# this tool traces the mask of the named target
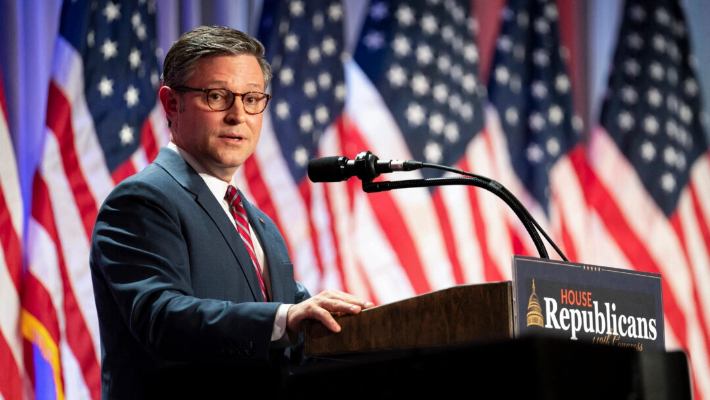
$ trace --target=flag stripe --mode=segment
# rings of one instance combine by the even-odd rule
[[[703,342],[703,331],[697,320],[688,317],[695,315],[694,308],[692,290],[687,290],[691,285],[686,285],[684,289],[676,289],[677,279],[688,273],[683,262],[674,262],[674,272],[666,272],[662,271],[642,239],[638,237],[628,222],[628,213],[623,213],[618,204],[619,199],[611,194],[589,169],[585,174],[585,186],[589,191],[589,200],[595,211],[597,211],[608,228],[608,234],[618,243],[623,243],[621,250],[627,259],[633,262],[632,268],[655,273],[662,273],[663,278],[662,285],[666,326],[674,331],[680,345],[690,354],[697,353],[695,359],[689,356],[692,362],[692,372],[695,377],[694,383],[696,391],[707,392],[704,388],[697,386],[707,384],[698,377],[707,376],[710,371],[707,361],[707,349]],[[617,166],[612,170],[616,176],[624,176],[623,167]],[[622,190],[628,190],[630,185],[625,183]],[[673,236],[666,234],[668,240]],[[605,162],[612,162],[608,157]],[[609,155],[610,149],[604,153]],[[600,142],[602,137],[597,137]]]
[[[710,229],[706,220],[702,218],[702,206],[696,190],[695,185],[691,184],[689,187],[692,200],[692,211],[687,212],[692,215],[685,216],[685,212],[681,217],[684,224],[688,229],[695,228],[695,231],[688,243],[689,243],[690,262],[695,270],[697,282],[710,282],[710,270],[702,267],[710,264]],[[701,297],[698,304],[703,311],[701,318],[705,326],[707,332],[710,328],[710,291],[700,289],[699,294]]]
[[[368,200],[372,205],[372,209],[389,242],[397,255],[400,264],[406,271],[415,292],[419,294],[431,291],[431,287],[428,281],[422,264],[418,256],[419,252],[411,236],[398,206],[388,191],[381,193],[371,193],[366,196]],[[365,142],[355,124],[342,125],[347,130],[341,131],[341,136],[345,142],[357,149],[366,149],[372,147]]]
[[[463,284],[465,281],[462,268],[456,253],[456,243],[452,229],[452,227],[448,220],[454,216],[450,216],[444,200],[442,190],[437,190],[432,195],[432,199],[437,216],[440,223],[447,254],[451,263],[455,284]]]
[[[489,244],[490,239],[488,235],[484,219],[482,215],[482,208],[478,191],[482,189],[468,186],[468,194],[471,204],[474,204],[472,216],[477,238],[481,244],[481,252],[483,263],[484,279],[489,282],[502,281],[503,277],[498,268],[497,264],[488,250],[493,245]],[[467,161],[462,162],[462,168],[467,171],[472,170]]]
[[[132,158],[127,159],[111,173],[112,180],[115,185],[117,185],[123,180],[132,175],[136,173],[137,171],[134,165]]]
[[[333,253],[332,256],[332,260],[326,265],[332,265],[337,273],[338,277],[338,281],[335,287],[341,288],[344,292],[353,293],[348,290],[347,281],[346,281],[341,253],[342,251],[340,243],[337,239],[337,232],[334,218],[329,218],[335,215],[336,213],[332,207],[332,201],[330,192],[328,189],[327,185],[321,185],[322,194],[325,208],[327,208],[325,217],[330,219],[327,233],[330,239],[329,243]],[[323,285],[324,287],[328,287],[327,285]]]
[[[608,226],[609,233],[617,243],[623,243],[622,251],[629,260],[634,260],[633,268],[653,273],[662,273],[653,258],[648,252],[644,244],[636,235],[627,223],[626,215],[622,212],[614,198],[602,183],[595,178],[590,169],[586,174],[586,180],[583,185],[588,188],[592,194],[590,200],[593,207],[599,214]],[[668,283],[668,279],[664,279],[662,286],[664,297],[664,309],[669,315],[670,323],[683,345],[687,343],[687,328],[686,319],[674,297],[674,292]]]
[[[17,360],[19,360],[14,356],[13,351],[8,343],[5,339],[3,334],[0,334],[0,368],[3,372],[0,376],[0,397],[9,400],[22,399],[22,378]]]
[[[702,307],[703,305],[700,299],[697,286],[693,286],[691,289],[695,306],[695,318],[691,314],[691,318],[697,319],[703,339],[705,349],[710,350],[710,340],[703,316]],[[691,259],[689,255],[688,243],[687,238],[684,232],[683,222],[681,216],[677,213],[671,217],[670,222],[682,245],[683,254],[682,255],[686,261],[687,265],[691,265]],[[683,207],[683,202],[687,201],[687,196],[682,195],[680,200],[679,209],[682,213]],[[689,268],[689,273],[692,281],[697,282],[698,281],[692,268]]]
[[[90,238],[96,216],[98,212],[98,208],[80,167],[76,150],[74,146],[75,139],[72,126],[71,113],[71,105],[55,82],[51,82],[49,88],[48,106],[47,119],[47,126],[56,136],[58,143],[58,149],[61,156],[61,161],[77,207],[78,207],[86,238]]]
[[[17,233],[12,220],[13,215],[11,214],[15,208],[10,206],[6,200],[4,186],[0,183],[0,227],[3,227],[0,231],[0,243],[2,255],[0,266],[4,273],[7,273],[7,288],[5,282],[0,283],[4,289],[0,293],[7,293],[11,291],[19,293],[20,287],[22,259],[21,252],[22,247],[20,238]]]
[[[312,248],[313,249],[314,265],[317,275],[322,278],[318,279],[319,284],[316,289],[319,292],[325,288],[321,285],[324,283],[322,277],[324,276],[323,265],[324,265],[319,244],[319,234],[315,226],[315,215],[314,202],[316,201],[313,197],[311,182],[307,179],[305,179],[298,184],[298,191],[306,208],[307,218],[308,235],[310,239]]]
[[[89,265],[89,238],[84,235],[80,212],[74,200],[72,190],[62,163],[50,155],[59,153],[58,142],[54,135],[48,134],[45,140],[44,154],[40,168],[40,176],[41,183],[35,188],[42,192],[38,197],[49,202],[53,223],[49,231],[54,241],[61,247],[60,270],[65,291],[71,292],[72,297],[77,301],[78,313],[74,315],[82,319],[72,322],[88,329],[86,338],[90,338],[96,351],[95,356],[99,360],[99,333],[97,312],[93,297],[93,286]],[[42,221],[46,230],[48,221]]]
[[[67,241],[60,241],[60,233],[55,224],[57,214],[48,206],[57,204],[57,200],[50,197],[50,190],[46,183],[46,177],[37,176],[33,193],[33,216],[48,234],[50,239],[56,244],[56,251],[62,291],[61,311],[65,316],[65,325],[63,329],[69,347],[79,363],[83,379],[90,392],[92,398],[96,400],[100,399],[100,368],[94,343],[99,334],[92,335],[88,327],[74,291],[69,269],[65,260],[65,248]],[[35,214],[35,208],[43,209],[40,214]],[[53,190],[55,195],[60,190]],[[49,145],[45,149],[52,149]],[[58,306],[57,301],[52,301]],[[90,337],[94,340],[86,340]],[[47,166],[43,164],[43,169]]]

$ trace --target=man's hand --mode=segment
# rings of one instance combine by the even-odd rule
[[[297,333],[301,331],[302,327],[302,322],[306,319],[314,319],[319,321],[324,324],[327,328],[334,332],[339,332],[341,328],[333,318],[333,314],[339,315],[344,314],[357,314],[363,309],[375,306],[372,302],[360,300],[356,297],[338,290],[328,290],[322,292],[317,295],[290,307],[287,314],[287,326],[289,330]]]

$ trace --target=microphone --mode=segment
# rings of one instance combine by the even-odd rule
[[[417,161],[387,160],[381,160],[369,151],[365,151],[358,154],[353,161],[343,156],[335,156],[318,158],[310,160],[308,164],[308,177],[313,182],[336,182],[343,181],[355,176],[364,181],[371,181],[382,173],[389,173],[397,171],[409,171],[422,168],[422,163]]]

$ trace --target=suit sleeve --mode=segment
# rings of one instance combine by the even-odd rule
[[[112,337],[121,338],[120,331],[127,329],[134,340],[154,357],[167,361],[188,362],[209,361],[254,363],[267,362],[271,333],[278,303],[238,302],[198,297],[193,288],[193,270],[204,266],[194,264],[194,254],[191,255],[185,218],[173,198],[154,186],[144,182],[133,181],[129,184],[119,185],[104,203],[98,215],[92,239],[91,265],[97,306],[101,322],[102,338],[114,346],[123,346],[117,342],[110,343]],[[210,253],[210,238],[205,238],[205,253]],[[302,285],[298,284],[297,296],[301,296]],[[205,269],[211,261],[205,258]]]

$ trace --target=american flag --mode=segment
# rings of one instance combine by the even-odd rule
[[[22,224],[23,208],[13,147],[6,118],[7,110],[2,82],[0,77],[0,161],[0,220],[0,303],[3,309],[0,315],[0,382],[0,398],[8,400],[18,400],[23,398],[22,388],[24,373],[20,327],[20,302],[22,267]]]
[[[475,279],[475,260],[459,261],[469,256],[468,246],[457,249],[454,229],[461,215],[453,212],[457,196],[443,196],[442,191],[412,190],[369,195],[362,192],[356,180],[331,184],[311,184],[304,174],[308,159],[338,154],[352,158],[361,151],[370,150],[382,158],[417,159],[452,165],[465,159],[470,141],[482,128],[481,88],[477,81],[478,59],[468,1],[377,1],[370,3],[354,56],[343,53],[343,9],[340,1],[317,2],[287,1],[264,17],[260,37],[265,43],[274,67],[273,102],[265,119],[260,145],[240,172],[245,190],[258,206],[276,218],[289,243],[297,278],[313,291],[334,286],[381,304]],[[462,191],[454,188],[450,192],[456,195]],[[422,177],[417,171],[410,177]]]
[[[34,178],[32,206],[27,235],[27,254],[28,270],[24,281],[22,331],[26,341],[25,362],[38,398],[100,399],[100,350],[98,326],[89,267],[89,244],[97,211],[104,198],[118,182],[142,168],[157,155],[158,150],[168,139],[164,116],[157,98],[160,70],[156,55],[155,8],[153,1],[64,1],[61,15],[60,30],[55,46],[47,109],[46,134],[42,159]]]
[[[710,158],[707,135],[708,116],[703,113],[693,57],[690,52],[689,33],[680,4],[677,0],[655,1],[628,0],[625,6],[622,23],[599,125],[593,130],[589,146],[589,169],[580,175],[585,177],[586,194],[591,206],[591,236],[596,242],[598,264],[634,269],[662,274],[667,348],[686,348],[691,364],[695,399],[710,399],[710,200]]]
[[[340,134],[342,153],[352,158],[357,151],[370,150],[384,159],[413,159],[471,170],[470,163],[475,157],[477,139],[483,126],[482,100],[484,93],[478,81],[479,56],[475,43],[475,22],[471,17],[469,1],[447,1],[417,2],[395,1],[371,2],[353,59],[346,69],[350,93]],[[352,198],[352,230],[357,231],[358,262],[363,280],[369,283],[371,297],[380,302],[388,302],[465,282],[482,281],[484,277],[479,249],[466,240],[479,233],[475,228],[482,215],[473,206],[476,188],[450,187],[431,190],[411,189],[366,195],[360,192],[357,182],[351,181],[349,188]],[[422,170],[405,176],[411,178],[442,176],[434,170]],[[387,175],[384,179],[402,179],[397,175]],[[330,185],[334,192],[338,185]]]
[[[561,45],[559,30],[558,10],[554,1],[510,0],[501,13],[501,31],[496,43],[495,57],[488,88],[488,94],[491,106],[487,116],[485,135],[491,143],[495,154],[489,161],[495,166],[494,173],[506,187],[518,195],[537,220],[546,228],[571,262],[587,262],[584,246],[585,203],[582,187],[574,172],[574,165],[584,158],[581,144],[582,122],[574,113],[570,80],[566,72],[567,49]],[[513,243],[522,243],[527,234],[508,222],[509,235]],[[528,253],[531,249],[519,246],[512,249],[515,254]],[[509,268],[509,260],[505,260],[505,264],[498,267]]]
[[[342,112],[345,96],[345,86],[342,57],[343,47],[343,8],[340,1],[315,1],[265,2],[260,36],[267,49],[267,54],[274,71],[270,92],[274,97],[265,114],[260,143],[255,154],[239,170],[241,181],[240,188],[263,210],[271,215],[285,236],[299,278],[312,292],[324,287],[343,287],[332,252],[321,252],[333,243],[317,215],[323,205],[319,203],[322,187],[311,185],[306,176],[307,162],[317,155],[319,142]]]

